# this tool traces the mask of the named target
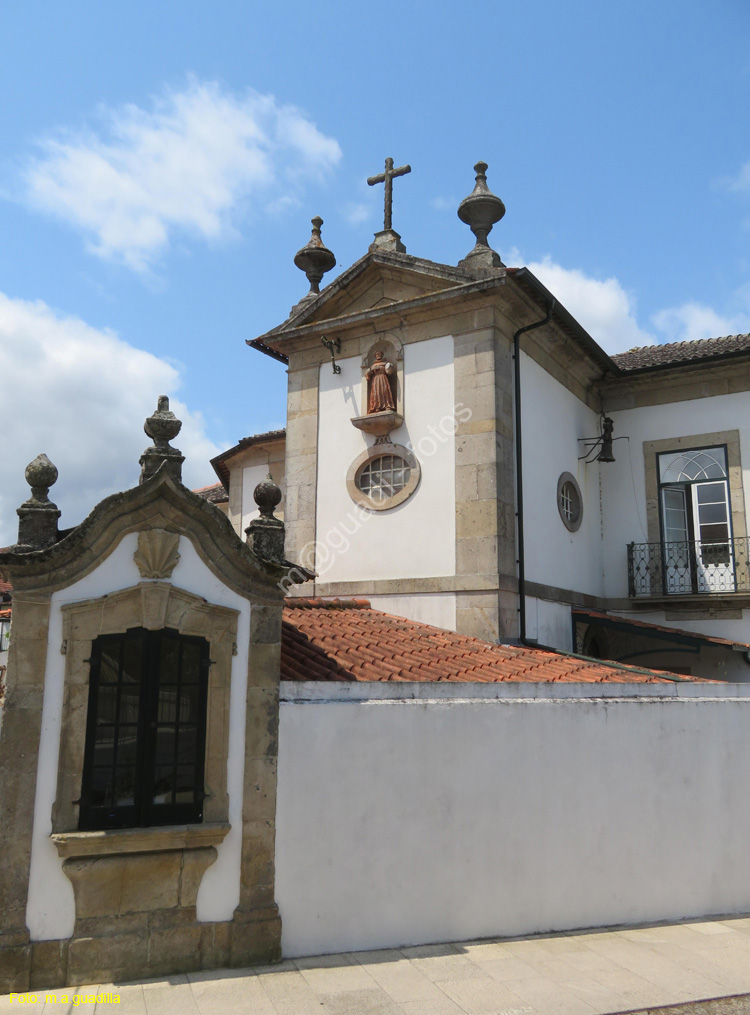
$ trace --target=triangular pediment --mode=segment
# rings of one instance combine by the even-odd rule
[[[368,254],[328,285],[315,300],[302,307],[282,328],[297,327],[362,313],[419,298],[464,284],[471,280],[471,276],[461,269],[401,254],[378,252]]]
[[[455,281],[421,272],[375,262],[369,264],[359,276],[333,295],[318,308],[310,321],[334,318],[394,304],[407,300],[417,298],[455,286]]]

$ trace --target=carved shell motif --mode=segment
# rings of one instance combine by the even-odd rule
[[[142,578],[155,579],[170,578],[174,568],[180,559],[180,555],[177,551],[179,540],[179,534],[162,529],[151,529],[138,533],[138,547],[133,557]]]

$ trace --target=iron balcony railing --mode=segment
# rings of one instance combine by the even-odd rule
[[[628,548],[628,580],[630,597],[657,597],[669,595],[725,594],[739,592],[750,592],[750,549],[748,536],[725,541],[710,543],[695,541],[644,543],[629,543]]]

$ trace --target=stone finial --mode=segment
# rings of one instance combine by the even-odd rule
[[[504,266],[498,254],[490,248],[487,237],[496,222],[500,221],[505,214],[505,207],[501,199],[492,193],[487,184],[486,171],[488,167],[487,163],[480,161],[474,167],[476,174],[475,187],[471,194],[460,203],[457,214],[460,219],[470,227],[477,241],[474,247],[466,257],[459,262],[459,266],[466,267],[495,268]]]
[[[266,479],[257,485],[253,495],[261,516],[252,520],[246,530],[247,542],[259,558],[276,563],[283,563],[285,559],[284,553],[285,531],[284,522],[274,516],[274,510],[282,500],[282,491],[269,474]]]
[[[295,311],[314,299],[320,293],[320,283],[325,273],[333,268],[336,264],[335,256],[323,243],[321,236],[321,228],[323,221],[322,217],[316,216],[311,221],[313,227],[311,237],[307,244],[296,253],[294,259],[295,265],[305,273],[310,285],[310,289],[307,295],[292,309]]]
[[[52,545],[58,538],[57,522],[61,513],[55,504],[50,501],[48,495],[49,489],[58,479],[58,470],[45,454],[41,452],[25,469],[25,478],[31,489],[31,497],[16,510],[19,517],[18,540],[17,549],[37,550]]]
[[[141,471],[140,484],[152,477],[163,463],[167,461],[169,471],[176,482],[181,482],[181,471],[184,457],[179,450],[172,447],[169,443],[181,430],[182,423],[169,408],[169,398],[162,394],[158,399],[156,411],[144,422],[144,431],[154,444],[146,449],[140,459]]]

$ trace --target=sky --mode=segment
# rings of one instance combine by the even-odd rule
[[[185,0],[65,0],[0,0],[0,398],[4,417],[0,477],[0,546],[15,541],[17,507],[28,495],[23,469],[40,452],[46,452],[61,474],[50,495],[62,509],[61,528],[78,524],[104,495],[135,485],[146,440],[141,424],[164,392],[184,424],[175,444],[186,454],[184,480],[194,488],[217,481],[208,460],[246,435],[285,425],[286,369],[244,343],[280,323],[309,287],[292,256],[309,239],[311,217],[323,217],[323,238],[338,260],[326,283],[364,254],[382,220],[383,189],[365,184],[390,156],[413,171],[394,183],[394,226],[413,255],[455,265],[474,243],[455,211],[474,185],[473,163],[487,161],[489,184],[508,210],[489,238],[507,265],[527,265],[607,351],[750,331],[750,9],[745,0],[537,0],[460,5],[448,0],[380,0],[372,4]]]

